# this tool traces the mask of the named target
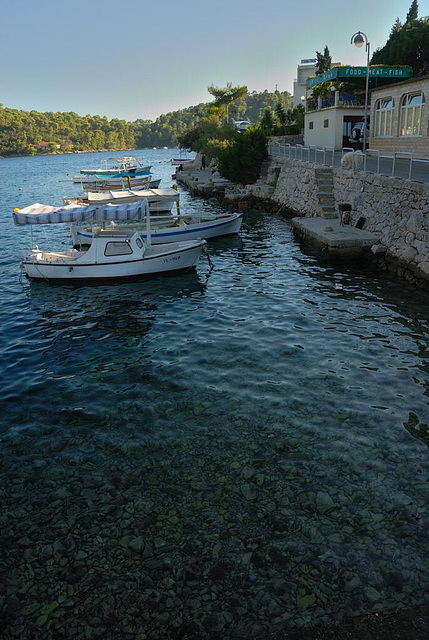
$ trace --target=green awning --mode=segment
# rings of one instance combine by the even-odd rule
[[[336,67],[318,76],[312,77],[307,79],[306,84],[307,89],[313,88],[313,87],[322,83],[340,78],[366,78],[367,67],[363,67],[341,66],[343,67]],[[370,78],[375,77],[397,79],[404,79],[410,77],[412,71],[411,67],[398,66],[386,67],[380,67],[374,66],[369,68],[369,72]]]

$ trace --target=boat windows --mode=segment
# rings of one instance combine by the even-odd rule
[[[143,247],[143,243],[141,239],[139,238],[137,238],[136,241],[137,246],[141,249]]]
[[[130,246],[129,242],[119,241],[121,242],[108,242],[106,245],[104,255],[107,256],[113,256],[128,255],[133,253],[132,247]]]

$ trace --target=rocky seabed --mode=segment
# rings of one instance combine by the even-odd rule
[[[121,406],[129,425],[129,440],[112,437],[102,453],[100,432],[74,455],[70,450],[74,439],[79,440],[81,415],[61,416],[69,421],[70,436],[54,425],[44,427],[39,444],[40,429],[26,429],[26,436],[3,438],[4,455],[8,455],[8,484],[3,486],[1,525],[1,638],[27,640],[57,640],[63,638],[125,640],[252,638],[270,631],[340,618],[346,608],[350,616],[420,603],[427,577],[418,552],[428,542],[424,478],[416,474],[413,499],[406,492],[392,495],[382,507],[383,472],[371,466],[364,470],[345,461],[339,452],[332,452],[328,466],[302,458],[303,449],[328,448],[329,435],[317,439],[310,428],[298,437],[266,424],[265,428],[239,418],[231,418],[228,430],[211,426],[204,435],[180,443],[147,438],[143,446],[132,418],[143,412],[148,431],[153,428],[155,415],[170,418],[177,410],[173,403],[165,400],[151,410],[137,404]],[[185,398],[193,422],[211,425],[209,399],[193,401]],[[11,460],[24,446],[28,451],[28,466]],[[378,445],[393,464],[397,455],[386,445]],[[338,423],[351,421],[347,413],[336,414]],[[342,488],[331,480],[341,476]]]

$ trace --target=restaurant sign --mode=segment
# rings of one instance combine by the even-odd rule
[[[334,68],[318,76],[307,79],[306,84],[307,88],[311,88],[322,83],[340,78],[366,78],[367,67],[358,67],[344,66]],[[380,78],[403,79],[410,77],[411,73],[411,67],[369,67],[369,74],[370,78],[380,77]]]

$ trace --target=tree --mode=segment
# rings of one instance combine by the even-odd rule
[[[413,0],[413,1],[409,10],[406,17],[406,24],[414,20],[418,20],[418,4],[417,0]]]
[[[332,65],[332,60],[327,44],[325,46],[323,54],[316,51],[316,56],[317,60],[316,67],[316,75],[320,75],[325,72],[330,70]]]
[[[293,114],[293,119],[297,128],[299,129],[299,132],[302,132],[304,128],[305,112],[303,105],[298,105],[293,109],[292,116]]]
[[[261,166],[263,161],[267,155],[267,137],[264,131],[260,128],[249,128],[245,133],[236,133],[234,137],[225,148],[219,150],[218,161],[218,168],[221,175],[235,183],[246,184],[253,183],[259,178]]]
[[[267,135],[271,135],[273,131],[274,125],[274,115],[271,109],[267,108],[264,111],[264,112],[260,121],[260,126],[264,131]]]
[[[214,96],[215,100],[213,104],[214,108],[218,110],[220,117],[224,114],[226,115],[226,119],[228,122],[229,109],[229,105],[238,99],[248,94],[247,86],[239,86],[233,87],[232,83],[228,82],[225,88],[221,88],[211,85],[207,88],[209,93]]]
[[[391,29],[390,38],[395,37],[400,31],[402,27],[402,24],[399,18],[398,16],[394,24]]]
[[[396,34],[394,37],[390,37],[383,48],[376,51],[373,56],[371,62],[372,65],[382,64],[391,65],[406,65],[412,67],[414,76],[428,72],[429,50],[429,18],[423,18],[406,22]]]
[[[276,106],[276,116],[280,126],[285,126],[288,122],[288,116],[286,111],[282,104],[279,101]]]

